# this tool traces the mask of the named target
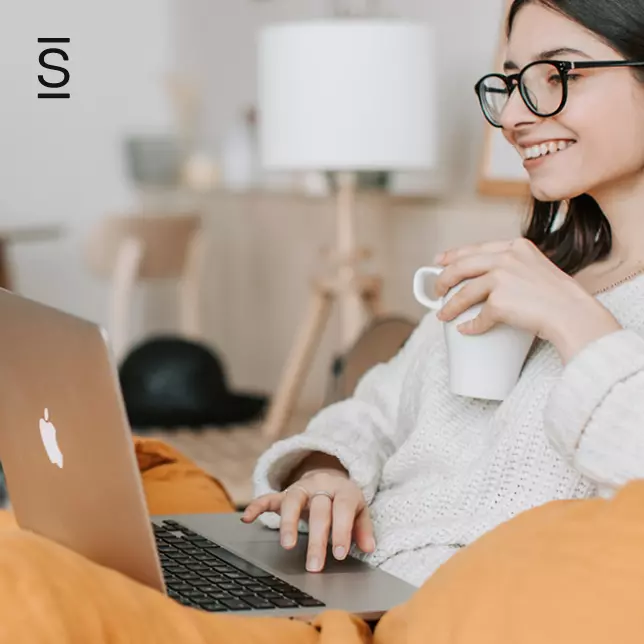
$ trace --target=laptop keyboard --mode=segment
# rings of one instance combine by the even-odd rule
[[[159,526],[152,524],[169,596],[182,604],[211,612],[289,609],[304,607],[321,607],[325,604],[184,526],[177,521],[166,520]]]

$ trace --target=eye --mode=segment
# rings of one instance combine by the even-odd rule
[[[582,78],[582,74],[570,73],[567,76],[568,83],[569,82],[573,82],[577,80]]]

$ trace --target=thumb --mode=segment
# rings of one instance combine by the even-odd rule
[[[457,326],[458,331],[464,335],[477,335],[482,334],[490,330],[496,323],[491,313],[490,307],[486,304],[482,308],[478,316]]]

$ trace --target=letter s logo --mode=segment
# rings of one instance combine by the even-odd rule
[[[58,88],[63,87],[70,81],[70,73],[66,68],[51,64],[46,61],[46,56],[49,54],[58,54],[66,61],[70,60],[66,52],[61,49],[55,48],[48,48],[40,53],[39,58],[40,65],[45,68],[60,72],[63,74],[63,79],[58,82],[48,82],[41,73],[38,77],[41,84],[50,88]]]

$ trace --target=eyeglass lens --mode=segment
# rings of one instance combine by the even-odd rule
[[[526,69],[521,78],[522,93],[528,107],[541,117],[550,115],[558,110],[563,100],[563,86],[560,73],[556,66],[549,63],[537,63]],[[503,110],[508,101],[510,94],[504,80],[498,77],[492,76],[484,80],[479,90],[482,106],[487,115],[495,124],[499,124]]]

